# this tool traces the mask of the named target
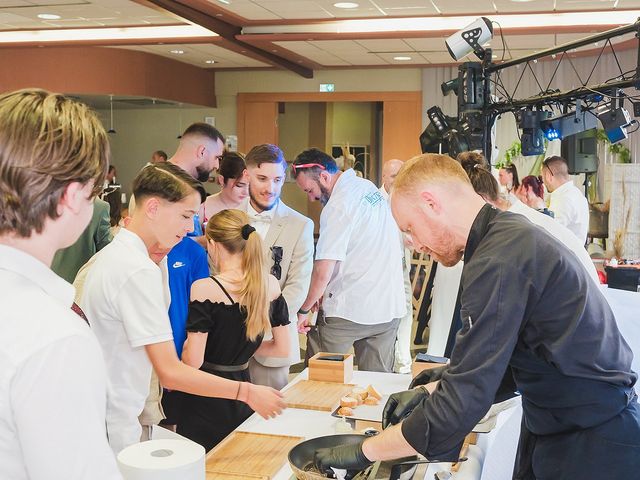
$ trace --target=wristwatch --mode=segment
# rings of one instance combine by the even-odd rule
[[[310,309],[306,310],[304,310],[301,308],[300,308],[297,313],[303,315],[307,315],[310,311]]]

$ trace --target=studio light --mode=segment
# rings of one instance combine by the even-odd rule
[[[547,119],[551,112],[536,110],[525,110],[521,112],[519,125],[522,130],[521,141],[522,155],[525,156],[539,155],[543,154],[545,150],[544,138],[544,133],[541,127],[541,122]]]
[[[597,117],[591,112],[582,110],[579,101],[576,106],[576,111],[557,117],[542,121],[541,127],[546,138],[550,141],[560,139],[560,140],[572,135],[588,130],[592,129],[597,127]]]
[[[454,60],[459,60],[465,56],[472,52],[482,60],[485,55],[485,51],[482,47],[482,45],[492,39],[493,33],[493,29],[491,21],[485,17],[480,17],[474,22],[450,36],[445,42],[448,50]]]
[[[611,107],[598,114],[598,119],[601,123],[604,130],[610,142],[615,143],[625,139],[628,137],[628,133],[626,129],[632,121],[627,110],[624,107],[612,108]]]
[[[459,78],[456,78],[442,83],[441,85],[441,89],[443,96],[447,96],[448,94],[452,92],[456,94],[457,96],[459,85]]]
[[[437,132],[442,135],[448,131],[450,127],[446,118],[440,107],[434,106],[427,110],[427,115],[434,127]]]
[[[427,115],[431,122],[431,125],[441,139],[440,142],[444,148],[442,149],[443,153],[447,152],[454,158],[460,153],[469,149],[467,140],[464,135],[459,132],[450,125],[447,118],[438,106],[434,106],[427,110]],[[424,135],[427,130],[425,130]]]

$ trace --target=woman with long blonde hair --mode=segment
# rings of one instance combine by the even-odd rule
[[[238,393],[238,400],[255,395],[255,386],[250,383],[248,361],[255,353],[272,357],[287,357],[289,350],[288,309],[276,278],[268,274],[264,266],[261,240],[244,212],[237,210],[223,210],[209,219],[206,230],[207,250],[218,275],[196,281],[192,287],[187,332],[182,361],[194,367],[230,379],[243,382]],[[178,433],[202,444],[208,451],[253,413],[247,402],[185,394],[181,402],[182,415],[178,425]],[[263,336],[271,328],[273,340],[263,341]]]

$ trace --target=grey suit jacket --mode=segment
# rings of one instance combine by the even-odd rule
[[[289,207],[279,200],[273,219],[264,241],[264,254],[266,266],[270,272],[274,262],[272,257],[271,246],[282,246],[283,252],[281,263],[282,273],[279,283],[284,297],[288,305],[290,322],[289,329],[291,340],[289,357],[281,358],[255,356],[256,361],[265,366],[276,367],[288,366],[300,361],[299,340],[297,329],[297,313],[305,299],[308,292],[312,273],[314,248],[313,239],[313,221]],[[270,340],[271,336],[269,332],[264,338]]]

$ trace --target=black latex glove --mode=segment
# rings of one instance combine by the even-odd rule
[[[347,479],[351,478],[359,472],[370,466],[373,462],[366,458],[362,450],[362,445],[364,440],[357,443],[338,447],[318,449],[314,455],[314,465],[319,471],[332,478],[335,476],[331,467],[347,470]]]
[[[449,365],[443,365],[442,367],[438,367],[431,369],[424,370],[419,373],[413,379],[409,387],[410,389],[420,385],[424,385],[441,379],[444,372]]]
[[[382,416],[382,425],[383,429],[390,425],[394,425],[398,423],[411,413],[413,410],[423,399],[428,398],[429,394],[424,388],[417,388],[396,393],[390,396],[384,408]]]

